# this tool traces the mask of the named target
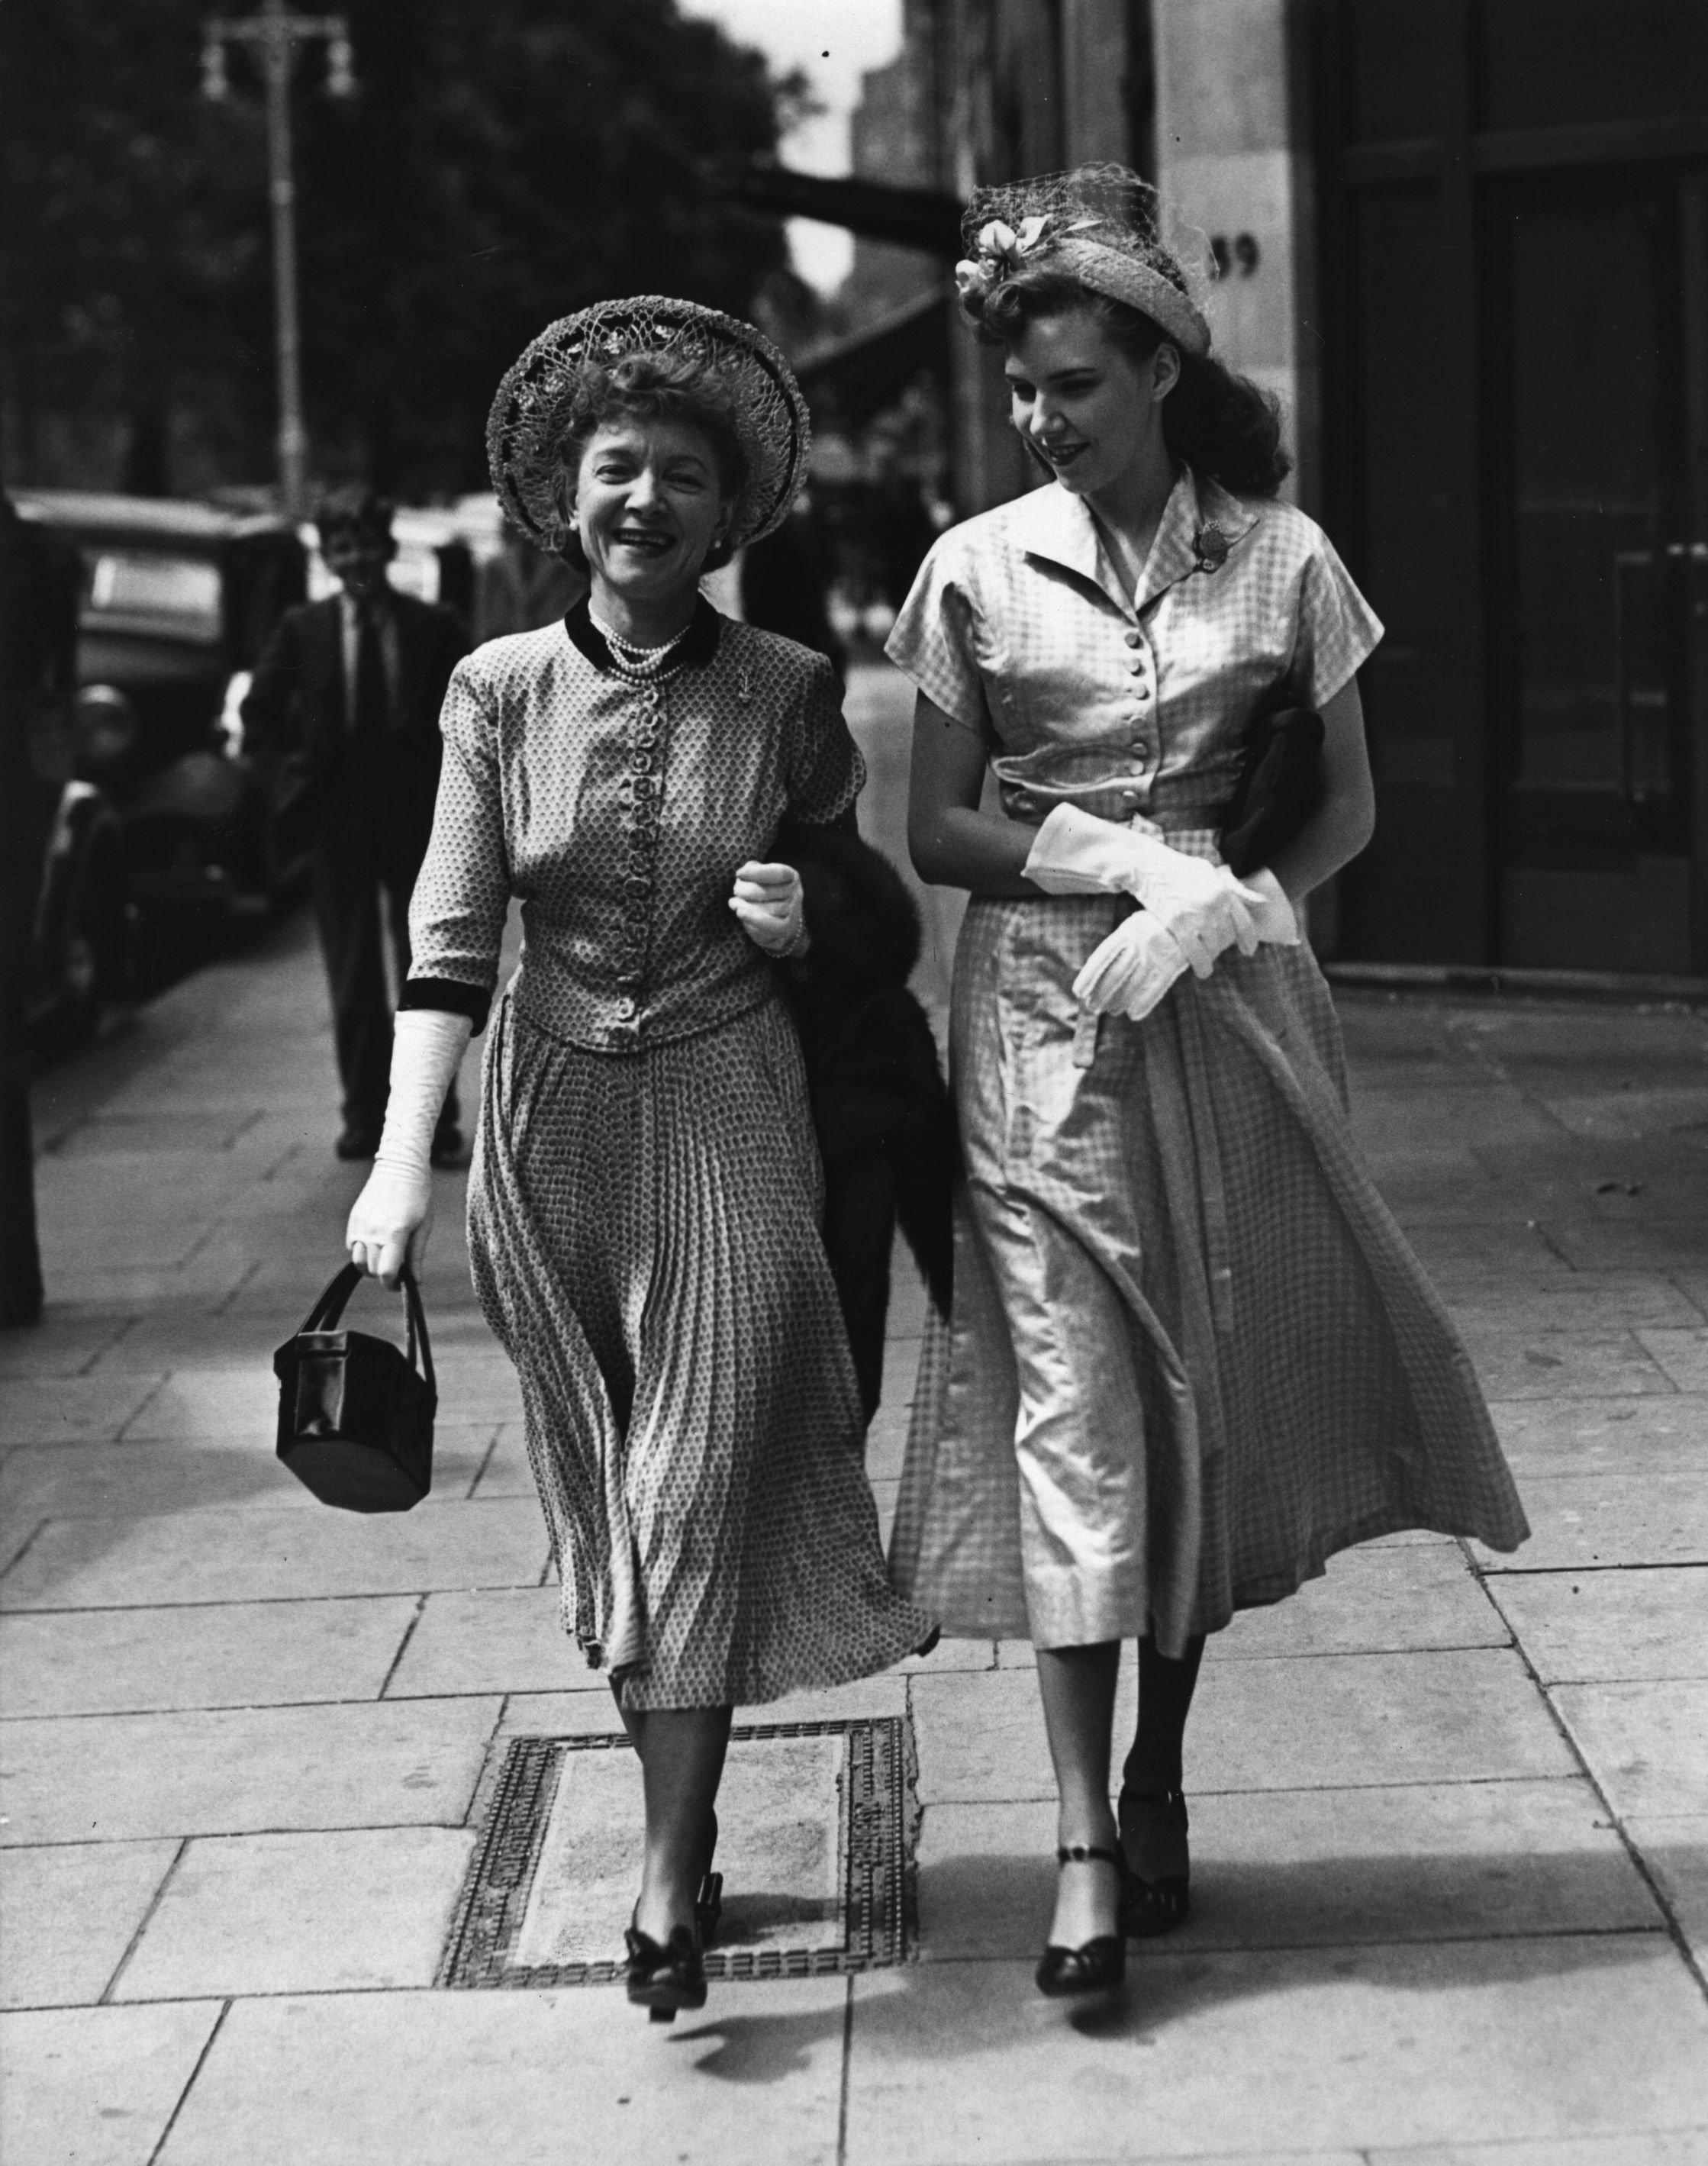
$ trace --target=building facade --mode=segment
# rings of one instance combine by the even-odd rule
[[[1701,0],[908,0],[906,50],[876,91],[866,168],[897,165],[905,137],[910,177],[964,196],[976,183],[1109,157],[1154,177],[1171,209],[1205,230],[1224,271],[1213,306],[1219,352],[1280,397],[1298,465],[1290,491],[1327,526],[1388,627],[1363,680],[1381,814],[1378,843],[1340,883],[1331,940],[1343,959],[1708,976],[1708,6]],[[1016,493],[1029,478],[1006,422],[996,361],[958,335],[949,345],[951,494],[964,515]],[[944,268],[916,258],[914,293]]]

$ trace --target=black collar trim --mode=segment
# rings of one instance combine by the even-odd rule
[[[702,594],[698,597],[690,626],[675,654],[682,666],[702,668],[710,663],[717,652],[723,619]],[[603,674],[619,675],[608,642],[591,619],[589,599],[584,597],[568,610],[563,621],[568,636],[581,653]]]

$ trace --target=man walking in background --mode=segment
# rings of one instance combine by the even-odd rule
[[[335,1148],[345,1160],[371,1158],[379,1139],[389,1086],[393,1026],[380,917],[385,916],[399,985],[409,971],[408,904],[430,835],[441,760],[439,714],[450,675],[468,644],[455,614],[394,590],[386,570],[394,552],[391,505],[371,489],[347,488],[327,495],[316,515],[322,552],[341,593],[285,613],[259,661],[242,714],[256,757],[285,761],[300,769],[315,836],[311,874],[313,901],[330,988],[344,1119]],[[454,1162],[463,1144],[454,1086],[433,1143],[435,1165]]]

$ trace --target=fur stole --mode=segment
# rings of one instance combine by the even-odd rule
[[[951,1192],[959,1160],[954,1123],[931,1027],[907,984],[921,951],[920,922],[915,903],[892,864],[848,828],[791,827],[778,841],[776,855],[801,872],[812,946],[801,963],[785,968],[785,989],[800,1035],[826,1186],[824,1243],[841,1302],[868,1422],[880,1403],[893,1235],[898,1223],[939,1311],[947,1315],[952,1289]]]

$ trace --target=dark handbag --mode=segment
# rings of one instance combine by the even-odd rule
[[[1222,858],[1237,877],[1262,868],[1300,832],[1320,804],[1323,790],[1321,754],[1325,732],[1320,715],[1295,701],[1280,687],[1258,716],[1234,797],[1223,816],[1219,846]]]
[[[409,1510],[430,1490],[436,1387],[426,1321],[415,1276],[406,1265],[400,1279],[407,1316],[407,1350],[368,1334],[336,1328],[346,1303],[364,1273],[352,1262],[335,1276],[296,1334],[274,1353],[273,1367],[281,1384],[277,1455],[324,1503],[366,1513]]]

